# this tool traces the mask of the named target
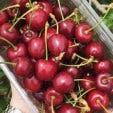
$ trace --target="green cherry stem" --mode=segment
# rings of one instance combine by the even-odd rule
[[[54,108],[54,103],[55,97],[53,96],[51,96],[51,113],[55,113]]]
[[[8,62],[0,62],[0,64],[4,64],[13,65],[13,66],[17,64],[16,63]]]
[[[94,83],[95,82],[87,79],[74,79],[74,81],[83,81],[90,82]]]
[[[48,51],[47,38],[47,32],[49,25],[48,21],[47,23],[46,21],[45,28],[45,36],[44,40],[45,38],[45,43],[46,55],[46,60],[48,60]]]

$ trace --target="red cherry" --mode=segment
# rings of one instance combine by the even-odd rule
[[[65,36],[64,36],[60,34],[56,34],[54,35],[48,39],[48,48],[53,55],[58,56],[60,53],[65,52],[66,52],[68,45],[68,41]]]
[[[57,64],[56,64],[53,62],[48,60],[40,59],[36,62],[35,68],[36,76],[41,80],[48,81],[52,79],[55,75],[57,71]]]
[[[19,77],[25,77],[30,75],[33,70],[33,65],[31,61],[29,61],[31,60],[26,57],[18,57],[14,59],[13,58],[12,63],[15,63],[14,67],[13,65],[14,71],[14,73]]]
[[[28,0],[13,0],[11,1],[15,4],[19,4],[21,8],[22,7],[25,7],[26,3],[30,1]]]
[[[62,18],[59,6],[57,4],[53,9],[53,13],[55,16],[57,20],[61,20]],[[68,15],[70,10],[69,7],[65,6],[67,5],[62,5],[62,10],[64,18],[65,17]]]
[[[38,3],[49,16],[49,12],[50,13],[54,12],[52,10],[52,4],[47,0],[40,0]]]
[[[104,46],[99,42],[95,41],[94,41],[90,43],[86,46],[85,50],[85,54],[88,56],[92,56],[96,58],[100,58],[104,56],[105,50]]]
[[[83,24],[78,25],[75,30],[75,37],[77,41],[84,44],[85,43],[90,43],[88,42],[92,41],[93,37],[93,32],[91,31],[87,33],[85,32],[91,28],[91,26],[90,25],[86,23],[81,23]]]
[[[88,96],[88,100],[87,101],[90,107],[95,110],[103,110],[102,106],[98,103],[98,101],[105,107],[107,107],[109,103],[109,98],[107,94],[102,92],[98,90],[94,90],[90,92]]]
[[[33,75],[33,76],[25,78],[24,83],[25,88],[30,91],[33,92],[39,92],[40,91],[42,86],[42,82],[39,80]]]
[[[37,58],[43,58],[45,54],[45,44],[43,39],[39,37],[35,38],[33,38],[29,41],[28,46],[28,50],[31,56]]]
[[[64,21],[62,21],[59,25],[59,32],[65,36],[69,39],[72,39],[74,35],[75,27],[75,23],[72,19],[68,19]]]
[[[47,105],[51,105],[51,97],[53,96],[55,98],[53,104],[55,106],[56,106],[62,103],[63,101],[63,95],[58,92],[54,90],[55,89],[51,87],[49,88],[45,91],[45,102]]]
[[[1,25],[7,22],[8,18],[8,16],[6,12],[0,12],[0,25]]]
[[[108,93],[111,91],[113,82],[113,79],[109,79],[109,77],[112,77],[111,74],[107,73],[100,73],[96,75],[96,81],[95,79],[96,85],[96,86],[99,90],[104,91]]]
[[[94,87],[95,87],[95,80],[93,76],[86,76],[82,78],[87,80],[85,80],[81,81],[80,84],[84,89],[85,90],[87,91],[88,90]],[[88,80],[90,81],[85,81]]]
[[[58,73],[53,80],[53,85],[56,91],[60,92],[61,93],[66,93],[72,90],[73,90],[75,84],[74,81],[73,76],[72,78],[71,74],[67,73],[69,72],[63,71],[59,73]]]
[[[39,8],[40,9],[37,9],[32,15],[32,12],[31,12],[26,15],[26,20],[28,24],[30,23],[32,24],[30,24],[32,28],[38,30],[38,31],[44,28],[45,24],[48,19],[48,15],[47,14],[44,10]],[[31,18],[32,16],[32,20]]]
[[[112,71],[113,65],[111,61],[107,59],[101,59],[103,60],[99,60],[96,64],[95,62],[94,67],[95,72],[100,73],[104,72],[108,73]]]
[[[22,43],[18,43],[15,47],[17,48],[15,49],[11,47],[7,49],[7,58],[10,59],[10,60],[18,57],[27,56],[27,50],[26,46]]]
[[[73,105],[68,104],[64,104],[64,106],[63,104],[59,110],[59,113],[79,113],[78,109],[77,108],[72,106]]]

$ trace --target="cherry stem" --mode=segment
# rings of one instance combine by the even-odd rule
[[[55,21],[56,24],[55,24],[57,27],[57,33],[56,31],[57,35],[59,33],[59,29],[58,22],[54,15],[51,13],[49,14],[51,18]]]
[[[1,10],[0,11],[1,12],[5,11],[5,10],[13,8],[20,7],[20,5],[18,4],[14,5],[13,5],[5,8]]]
[[[16,50],[16,46],[12,43],[6,39],[0,36],[0,40],[2,40],[9,44],[13,49],[14,47],[14,50]]]
[[[103,82],[105,82],[109,80],[113,79],[113,77],[108,77],[108,78],[103,80]]]
[[[100,100],[95,101],[98,103],[96,104],[98,104],[103,108],[106,113],[112,113],[108,111],[105,107],[100,101]]]
[[[8,62],[0,62],[0,64],[4,64],[13,65],[13,66],[17,64],[16,63]]]
[[[76,47],[80,45],[81,44],[77,43],[68,47],[71,48]]]
[[[87,79],[74,79],[74,81],[83,81],[90,82],[94,83],[95,82]]]
[[[98,26],[105,18],[108,14],[110,10],[112,7],[112,5],[110,5],[107,10],[105,14],[100,20],[97,24],[94,24],[96,25],[91,28],[85,31],[86,35],[87,34]]]
[[[10,27],[9,31],[13,31],[12,30],[17,23],[25,16],[29,13],[39,8],[39,5],[38,5],[34,7],[29,10],[17,19],[17,21]]]
[[[63,11],[62,13],[62,8],[60,0],[57,0],[59,7],[62,19],[63,20],[64,20]]]
[[[51,112],[54,113],[55,113],[54,108],[54,103],[55,97],[53,96],[51,96]]]
[[[58,55],[60,56],[55,57],[55,60],[60,61],[61,61],[65,53],[66,52],[63,52]]]
[[[46,21],[45,28],[45,43],[46,55],[46,60],[48,60],[48,51],[47,38],[47,32],[49,25],[48,21],[47,23]]]

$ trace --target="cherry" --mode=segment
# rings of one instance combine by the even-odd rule
[[[48,81],[52,79],[55,75],[57,71],[57,64],[56,64],[52,61],[41,59],[40,59],[36,62],[35,69],[35,70],[37,78],[39,78],[41,80]]]
[[[39,80],[33,75],[33,76],[25,78],[24,81],[24,85],[26,89],[32,92],[39,92],[40,91],[42,86],[42,82]]]
[[[112,69],[113,65],[111,61],[107,59],[101,59],[103,60],[99,60],[96,64],[95,62],[94,67],[95,72],[100,73],[104,72],[108,73],[112,71]]]
[[[57,91],[61,93],[68,93],[69,91],[73,90],[73,89],[75,85],[73,77],[72,78],[71,74],[67,73],[69,72],[63,71],[59,73],[58,73],[53,80],[53,85],[56,91]]]
[[[31,61],[31,60],[26,57],[18,57],[14,59],[13,58],[12,63],[16,64],[13,66],[14,72],[18,77],[25,77],[30,75],[33,70],[33,65]]]
[[[19,36],[18,31],[17,32],[16,28],[13,28],[10,32],[9,29],[12,25],[11,23],[4,23],[4,24],[0,26],[0,36],[2,36],[2,37],[7,39],[8,41],[13,42],[17,40]]]
[[[68,104],[64,104],[64,106],[63,104],[59,110],[59,113],[79,113],[78,109],[77,108],[72,106],[73,105]]]
[[[45,92],[45,102],[47,105],[51,105],[51,98],[53,95],[54,99],[53,106],[56,106],[62,103],[63,101],[63,95],[58,92],[52,87],[48,88]]]
[[[45,47],[44,40],[42,38],[38,37],[37,38],[33,38],[29,41],[28,46],[28,50],[31,56],[35,58],[43,58],[45,54]]]
[[[31,23],[31,27],[34,29],[38,30],[38,31],[44,28],[46,22],[48,18],[48,17],[47,13],[42,9],[41,8],[37,9],[36,11],[34,11],[33,15],[32,12],[28,13],[26,16],[26,20],[28,24]],[[32,18],[32,19],[31,20],[31,18]]]
[[[86,23],[82,23],[76,27],[75,32],[75,37],[77,41],[84,44],[85,43],[90,43],[88,42],[92,41],[93,37],[93,32],[92,31],[87,33],[86,30],[90,29],[92,27],[88,24]]]
[[[10,47],[10,48],[7,49],[7,58],[10,59],[10,60],[18,57],[27,56],[27,50],[26,46],[22,43],[18,43],[15,47],[15,48]]]
[[[8,16],[6,12],[0,12],[0,26],[8,21]]]
[[[53,13],[55,16],[57,20],[61,20],[62,18],[59,6],[57,4],[53,9]],[[62,12],[64,17],[65,17],[69,14],[70,10],[69,7],[65,6],[67,5],[62,5]]]
[[[66,68],[67,72],[71,74],[73,78],[79,78],[80,76],[80,70],[78,68],[71,66],[73,67],[70,67]]]
[[[113,80],[113,79],[110,79],[111,76],[112,78],[111,74],[107,73],[100,73],[96,75],[96,80],[95,78],[96,86],[99,90],[104,91],[108,93],[109,93],[112,88]]]
[[[102,92],[98,90],[94,90],[89,93],[87,101],[90,107],[95,110],[103,110],[103,107],[101,106],[107,107],[109,103],[109,98],[107,94]]]
[[[64,36],[60,34],[56,34],[54,35],[48,39],[48,48],[50,51],[54,56],[58,56],[60,53],[65,52],[66,52],[68,45],[68,41],[65,36]]]
[[[72,19],[68,19],[66,20],[65,20],[60,23],[59,24],[59,32],[65,36],[69,39],[73,39],[72,38],[74,35],[75,27],[75,23]]]
[[[52,5],[48,0],[40,0],[38,3],[48,15],[50,15],[48,14],[53,12]]]
[[[101,43],[96,41],[94,41],[90,43],[86,46],[85,50],[85,54],[88,56],[92,56],[96,58],[100,58],[104,56],[105,50],[105,49]]]
[[[95,87],[95,80],[93,76],[85,76],[84,78],[83,76],[83,81],[80,82],[80,84],[84,89],[85,90],[87,91],[88,90],[94,87]],[[87,81],[88,80],[90,81]]]

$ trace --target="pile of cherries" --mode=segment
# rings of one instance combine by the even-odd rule
[[[104,45],[100,42],[94,39],[95,35],[93,29],[85,20],[83,16],[79,14],[77,7],[71,14],[70,8],[65,5],[61,5],[60,0],[58,0],[56,5],[53,5],[50,1],[46,0],[29,1],[27,0],[11,0],[11,4],[6,8],[0,10],[0,45],[2,48],[6,47],[6,55],[8,62],[0,62],[0,64],[5,63],[11,65],[11,69],[15,74],[16,77],[21,80],[23,86],[28,92],[32,93],[35,98],[43,105],[43,110],[39,108],[41,112],[50,113],[94,113],[92,112],[112,113],[113,111],[111,97],[113,94],[113,80],[112,71],[113,65],[111,61],[106,57],[106,51]]]

